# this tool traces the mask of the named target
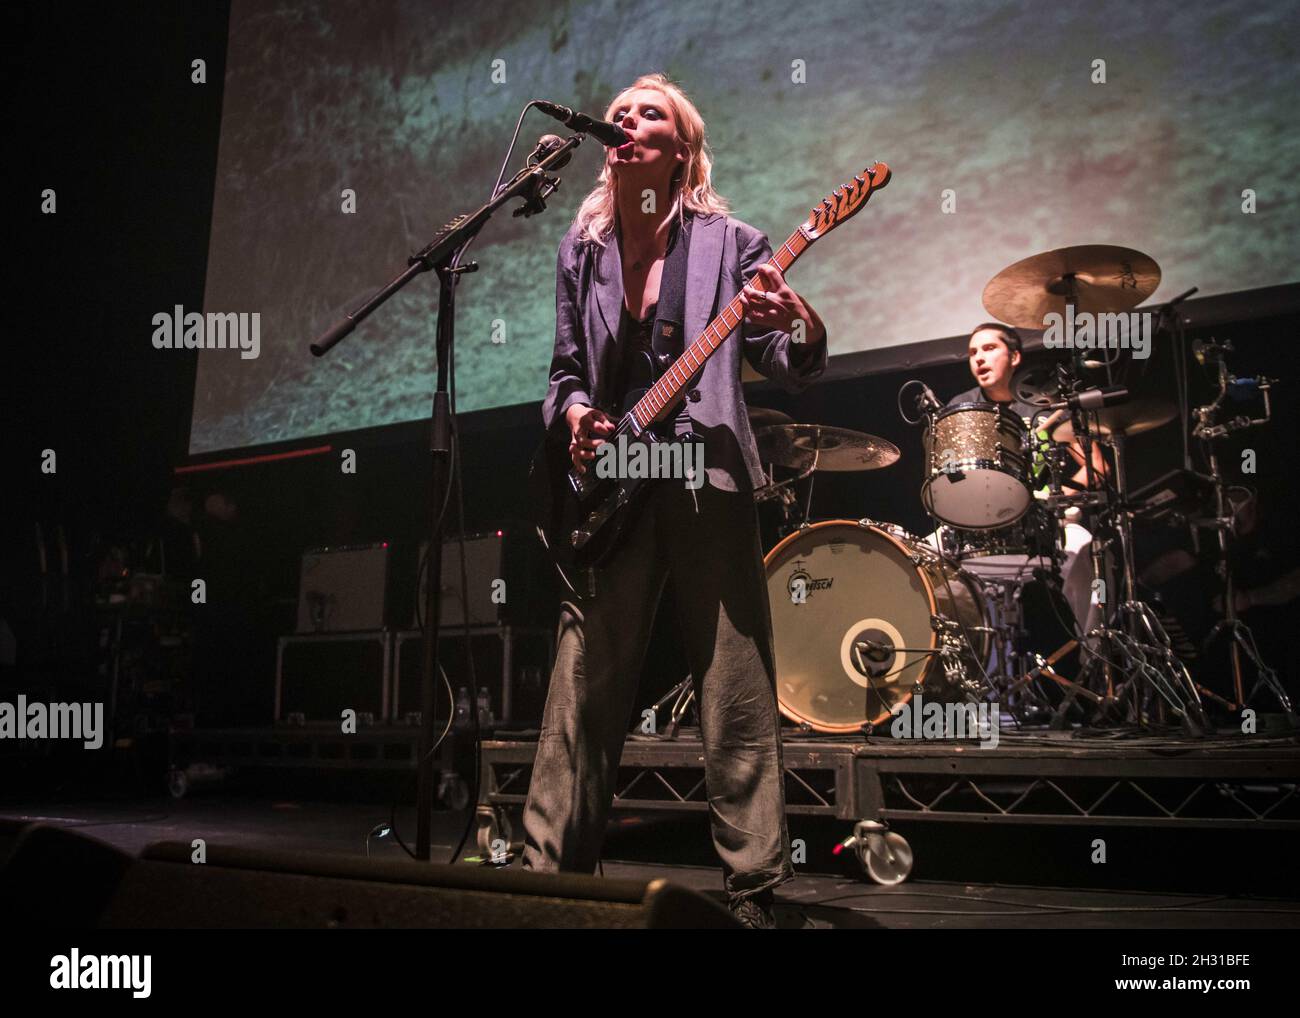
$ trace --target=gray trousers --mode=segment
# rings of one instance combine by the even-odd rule
[[[793,877],[785,815],[782,759],[769,608],[753,494],[721,491],[706,483],[693,493],[678,480],[657,481],[608,562],[597,570],[594,599],[569,599],[562,604],[555,661],[524,817],[525,869],[594,873],[600,853],[618,769],[654,616],[669,572],[673,575],[682,632],[700,714],[710,824],[730,902],[777,885]]]

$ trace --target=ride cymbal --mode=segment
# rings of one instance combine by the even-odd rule
[[[1023,259],[1001,270],[985,286],[982,297],[984,307],[994,318],[1020,328],[1043,329],[1048,313],[1064,314],[1072,283],[1075,312],[1106,313],[1129,311],[1155,292],[1162,274],[1155,260],[1136,250],[1108,245],[1080,245],[1046,252]]]

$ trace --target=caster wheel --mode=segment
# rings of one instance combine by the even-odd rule
[[[477,842],[481,856],[494,865],[503,865],[508,864],[512,837],[512,828],[507,812],[495,807],[480,805],[477,814],[478,821]]]
[[[891,886],[904,882],[912,871],[914,859],[912,850],[905,838],[893,831],[888,831],[881,833],[868,833],[861,839],[858,849],[859,860],[868,876],[877,884]]]
[[[178,800],[184,798],[189,789],[189,780],[185,771],[174,767],[169,771],[167,779],[168,790],[171,797]]]

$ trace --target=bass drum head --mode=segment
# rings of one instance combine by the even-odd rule
[[[784,539],[764,558],[772,623],[779,708],[787,718],[825,733],[858,733],[867,720],[877,725],[889,717],[892,706],[910,699],[918,684],[924,682],[935,657],[917,651],[937,645],[930,621],[936,605],[930,583],[902,541],[879,528],[850,521],[830,521],[813,525]],[[864,640],[881,646],[868,653],[855,646]]]

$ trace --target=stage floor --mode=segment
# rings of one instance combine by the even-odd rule
[[[1091,844],[1077,831],[1054,835],[1040,828],[964,830],[971,825],[916,825],[918,873],[902,886],[883,887],[864,881],[850,864],[839,865],[828,849],[848,829],[816,818],[794,818],[790,835],[806,842],[809,862],[796,865],[797,877],[779,889],[776,912],[782,928],[1007,929],[1211,929],[1300,928],[1300,894],[1285,846],[1264,832],[1182,832],[1181,837],[1203,840],[1160,843],[1147,831],[1131,842],[1109,830],[1114,866],[1103,875],[1087,860]],[[169,798],[0,808],[0,816],[70,827],[133,853],[154,842],[202,837],[214,844],[366,857],[366,834],[390,817],[387,803],[326,802],[270,795],[233,796],[222,793],[176,801]],[[706,819],[649,815],[622,815],[610,826],[603,872],[606,877],[646,879],[664,877],[723,901],[720,870],[712,864]],[[466,813],[438,810],[433,817],[434,860],[447,862],[463,827]],[[1180,889],[1155,889],[1157,872],[1167,875],[1176,858],[1190,863]],[[402,849],[389,838],[370,841],[371,858],[403,858]],[[1233,871],[1276,872],[1276,878],[1258,880],[1245,891],[1233,888]],[[397,810],[398,825],[409,845],[415,830],[412,810]],[[1046,856],[1063,862],[1056,870],[1030,863]],[[476,853],[472,832],[464,856]],[[985,872],[984,883],[964,878]],[[1096,886],[1110,878],[1116,887]],[[1066,881],[1092,886],[1061,886]],[[926,830],[942,836],[927,840]]]

